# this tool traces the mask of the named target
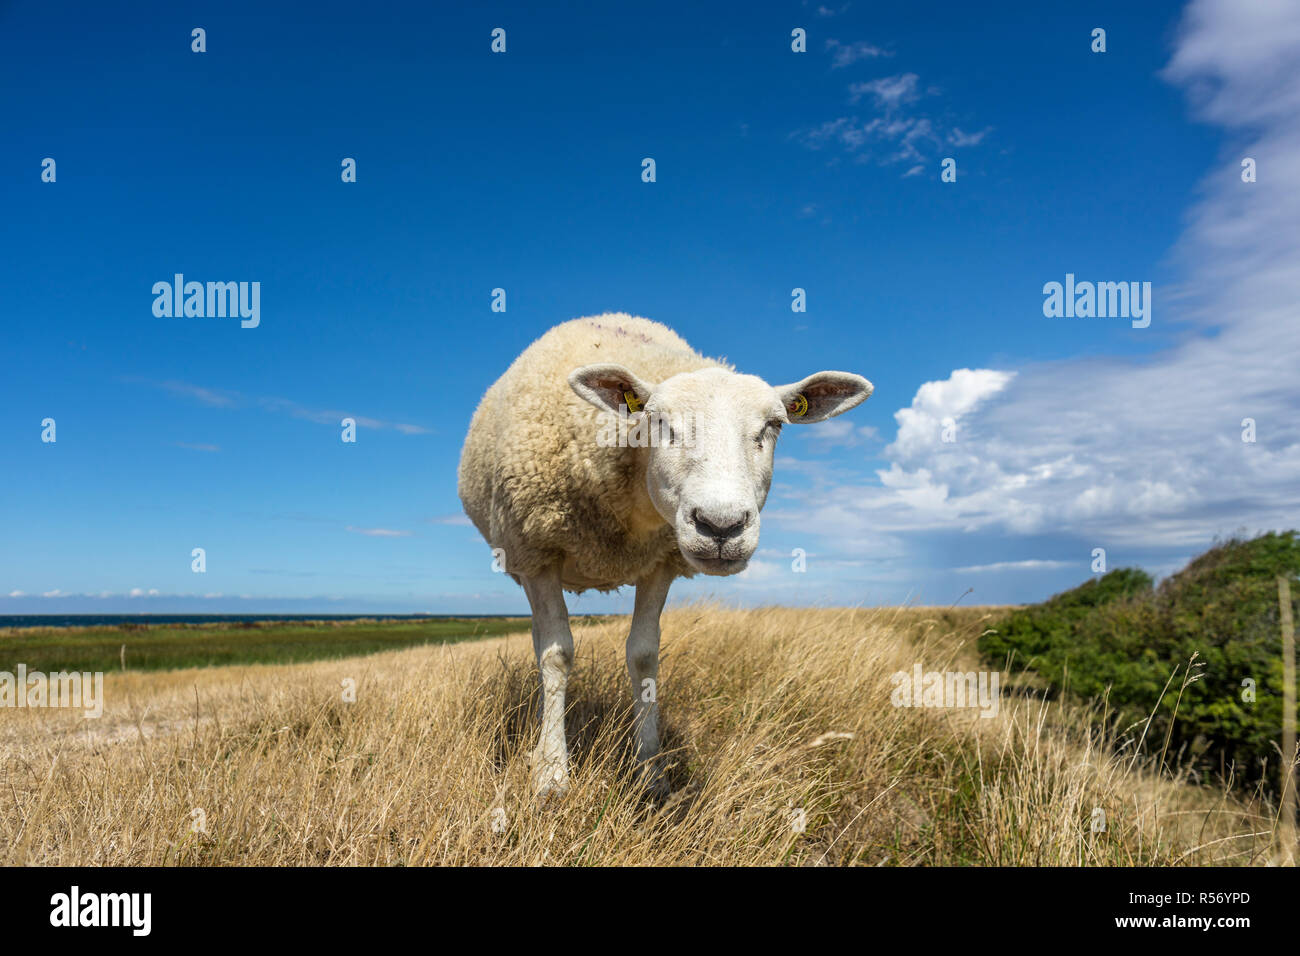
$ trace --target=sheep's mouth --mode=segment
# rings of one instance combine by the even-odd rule
[[[684,551],[682,552],[688,563],[705,574],[723,576],[735,574],[744,570],[748,564],[748,557],[742,558],[724,558],[713,556],[704,556]]]

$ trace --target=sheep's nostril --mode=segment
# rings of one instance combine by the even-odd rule
[[[692,518],[698,534],[718,540],[723,540],[735,537],[742,533],[748,523],[750,515],[748,511],[744,513],[739,521],[730,522],[725,519],[707,518],[701,515],[698,509],[693,509]]]

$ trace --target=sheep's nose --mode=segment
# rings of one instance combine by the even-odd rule
[[[703,515],[698,508],[693,510],[692,517],[697,532],[703,536],[721,541],[738,536],[744,529],[749,522],[750,512],[746,511],[742,514],[739,520],[733,520],[730,514],[725,517],[713,515]]]

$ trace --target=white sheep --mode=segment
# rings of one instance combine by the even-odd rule
[[[653,759],[659,752],[657,684],[660,615],[673,578],[697,574],[728,575],[742,571],[758,545],[760,512],[770,487],[775,442],[783,424],[819,422],[855,407],[871,394],[873,385],[859,375],[827,370],[778,388],[694,352],[677,334],[659,323],[622,314],[607,314],[558,324],[526,349],[486,393],[472,419],[459,465],[459,492],[465,511],[527,595],[532,612],[532,636],[542,684],[541,734],[532,758],[538,798],[564,794],[568,785],[568,760],[564,724],[565,692],[574,649],[563,592],[637,587],[626,652],[633,694],[638,756],[652,791],[665,792],[662,772]]]

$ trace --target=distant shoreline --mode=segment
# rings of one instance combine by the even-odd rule
[[[0,615],[0,629],[115,627],[134,624],[145,625],[195,625],[220,623],[269,622],[302,623],[313,621],[433,621],[528,619],[528,614],[489,614],[477,613],[455,614],[364,613],[352,614],[323,613],[267,614],[182,614],[160,613],[128,614],[24,614]],[[598,614],[585,614],[576,616],[607,616]]]

